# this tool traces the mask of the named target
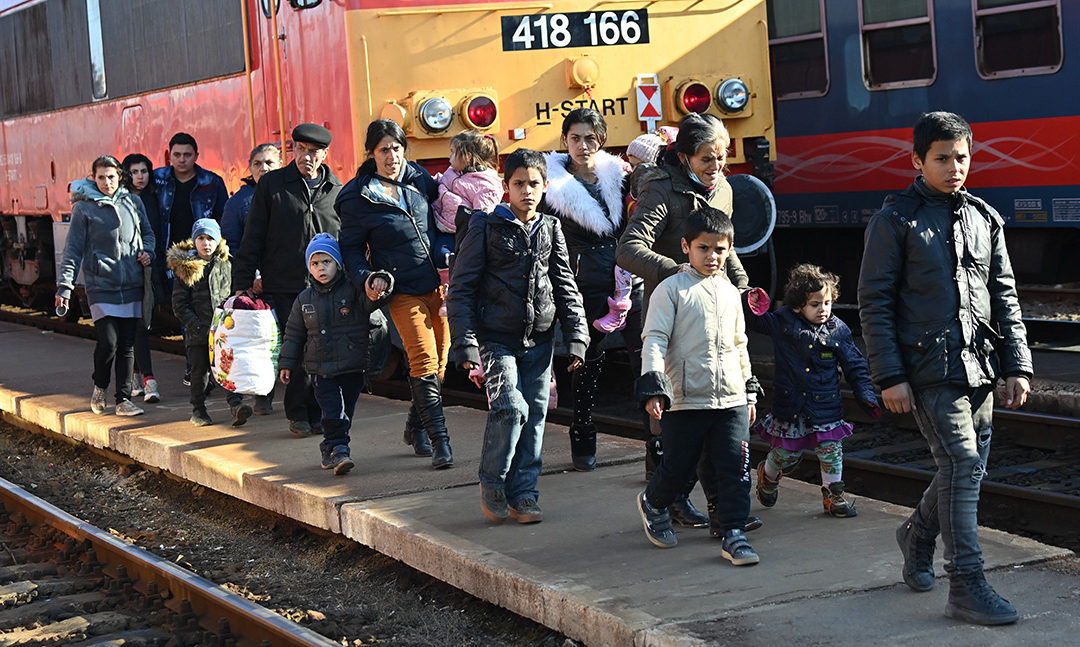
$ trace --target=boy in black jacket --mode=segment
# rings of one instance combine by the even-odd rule
[[[191,239],[170,246],[166,256],[167,266],[175,275],[172,299],[174,313],[185,327],[185,344],[190,364],[190,401],[194,410],[190,420],[195,427],[213,424],[205,406],[205,402],[210,370],[209,331],[217,306],[230,296],[231,270],[228,244],[223,240],[217,221],[209,218],[194,221]],[[243,403],[241,394],[228,392],[226,399],[231,409],[233,426],[243,425],[252,413],[252,407]]]
[[[981,480],[985,473],[992,435],[993,388],[999,377],[1005,378],[1004,405],[1014,410],[1026,402],[1033,370],[1000,214],[964,188],[972,153],[972,130],[963,118],[950,112],[924,113],[914,128],[912,163],[921,174],[906,191],[889,196],[867,226],[858,293],[862,326],[872,378],[881,387],[884,406],[896,414],[912,412],[939,468],[911,517],[898,528],[896,536],[904,557],[903,579],[913,591],[929,591],[934,585],[933,556],[937,534],[941,534],[950,586],[946,616],[988,626],[1016,622],[1019,613],[986,582],[977,534],[977,509]]]
[[[489,410],[479,471],[482,493],[482,513],[497,524],[512,516],[521,524],[542,521],[537,485],[541,467],[541,447],[548,400],[556,318],[562,323],[564,340],[571,358],[570,371],[580,367],[589,338],[585,314],[569,262],[566,242],[558,219],[536,212],[547,184],[545,158],[535,150],[519,149],[506,158],[504,175],[510,203],[498,205],[491,214],[479,212],[473,216],[457,251],[448,298],[448,309],[453,355],[458,365],[465,370],[483,369],[472,374],[477,387],[486,384]]]
[[[342,256],[336,239],[328,233],[321,233],[312,238],[306,249],[307,267],[315,282],[297,296],[287,323],[279,359],[279,375],[281,383],[288,385],[292,372],[300,366],[301,357],[307,374],[312,376],[315,396],[322,411],[323,440],[320,444],[322,469],[332,469],[335,475],[344,475],[355,465],[350,457],[349,432],[356,403],[365,383],[364,373],[368,366],[369,354],[369,314],[376,306],[363,293],[359,294],[344,274]],[[393,277],[387,272],[375,272],[377,276],[384,278],[392,287]]]

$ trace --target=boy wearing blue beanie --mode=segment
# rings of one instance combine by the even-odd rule
[[[343,271],[342,257],[337,240],[331,234],[321,233],[313,237],[306,250],[307,268],[313,280],[296,298],[286,325],[278,364],[280,381],[287,386],[292,372],[303,362],[303,367],[312,378],[315,396],[322,411],[323,440],[320,444],[322,469],[332,469],[335,475],[344,475],[354,466],[349,449],[349,433],[356,403],[365,383],[364,373],[368,366],[369,315],[380,305],[368,299],[365,293],[357,292]],[[393,275],[380,271],[375,273],[393,286]]]
[[[231,268],[228,245],[222,238],[219,224],[210,217],[194,221],[191,239],[171,245],[165,259],[175,276],[172,296],[173,312],[185,327],[185,345],[190,363],[190,400],[193,410],[190,421],[195,427],[213,424],[205,406],[206,394],[210,371],[209,332],[217,306],[231,295]],[[229,391],[226,398],[231,410],[233,427],[243,425],[253,412],[250,406],[243,403],[241,395]]]

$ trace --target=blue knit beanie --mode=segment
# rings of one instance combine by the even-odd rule
[[[195,221],[192,228],[191,237],[193,241],[200,235],[206,235],[212,238],[216,241],[220,241],[222,239],[220,226],[218,222],[211,218],[202,218]]]
[[[327,254],[333,258],[341,268],[345,267],[343,261],[338,242],[331,234],[325,233],[320,233],[313,237],[306,249],[306,261],[309,268],[312,255],[319,252]]]

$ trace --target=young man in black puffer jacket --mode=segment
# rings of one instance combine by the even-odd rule
[[[313,237],[306,250],[307,265],[313,281],[294,301],[285,330],[279,357],[280,382],[287,385],[302,361],[306,374],[311,375],[316,399],[322,412],[321,468],[333,470],[335,475],[343,475],[354,467],[349,448],[349,432],[357,400],[365,384],[365,375],[369,362],[370,315],[378,306],[356,289],[344,272],[342,256],[336,239],[326,232]],[[380,277],[393,286],[393,276],[386,272],[374,272]]]
[[[934,586],[933,555],[937,535],[941,534],[950,586],[946,615],[978,624],[992,625],[1016,622],[1019,615],[1009,602],[997,595],[984,578],[981,551],[977,538],[977,509],[981,479],[985,476],[992,432],[993,389],[999,377],[1005,378],[1004,405],[1015,410],[1026,402],[1033,370],[1000,215],[986,203],[963,189],[971,159],[972,129],[959,115],[946,112],[925,113],[914,127],[913,166],[922,173],[905,192],[890,196],[867,226],[859,287],[860,315],[872,378],[881,388],[884,405],[894,413],[912,412],[939,468],[912,516],[897,529],[897,539],[904,556],[903,579],[915,591],[928,591]]]

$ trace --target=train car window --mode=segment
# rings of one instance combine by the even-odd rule
[[[146,92],[244,71],[243,11],[240,3],[211,0],[188,0],[182,3],[166,0],[100,0],[102,16],[126,16],[125,20],[102,20],[102,32],[110,98]]]
[[[88,54],[90,50],[86,0],[46,0],[9,13],[0,19],[0,117],[8,117],[74,106],[92,100],[92,72]]]
[[[977,0],[974,4],[976,56],[979,75],[985,79],[1053,73],[1060,69],[1063,58],[1060,0]]]
[[[829,72],[825,26],[825,0],[772,0],[766,4],[768,21],[770,56],[772,67],[774,92],[779,100],[792,99],[825,95],[829,90]]]
[[[289,3],[294,9],[299,10],[313,8],[317,6],[321,3],[321,0],[289,0]]]
[[[107,97],[104,52],[102,40],[101,14],[99,0],[86,0],[87,21],[91,67],[92,95],[94,99],[99,100]]]
[[[866,86],[871,90],[931,85],[936,77],[936,46],[930,0],[860,0],[860,25],[862,36],[863,75]]]
[[[260,0],[260,4],[263,12],[266,18],[272,18],[272,13],[276,13],[280,11],[280,0],[273,0],[273,8],[271,8],[271,0]]]

